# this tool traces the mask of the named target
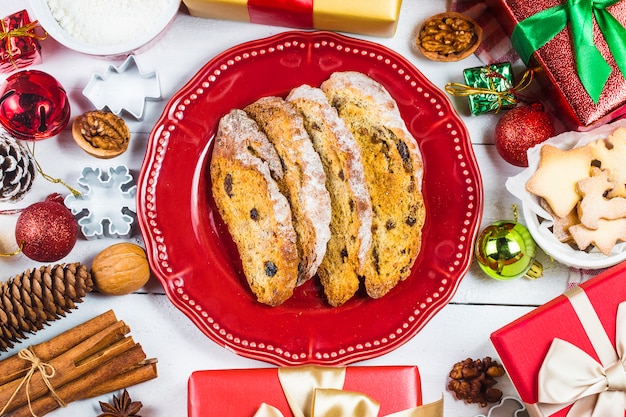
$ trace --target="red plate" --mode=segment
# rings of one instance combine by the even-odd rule
[[[482,183],[467,131],[445,95],[433,85],[405,58],[381,45],[332,33],[292,31],[237,46],[213,58],[172,98],[152,131],[139,179],[138,216],[152,270],[162,283],[170,300],[194,322],[209,338],[241,355],[279,365],[314,364],[341,365],[378,356],[399,347],[413,336],[450,300],[471,263],[472,246],[482,215]],[[423,235],[422,249],[409,278],[380,300],[371,300],[362,292],[338,309],[325,304],[318,280],[314,279],[299,287],[292,298],[279,307],[268,307],[256,301],[246,283],[236,249],[212,201],[208,164],[213,137],[220,117],[233,108],[241,108],[262,96],[285,95],[293,88],[304,83],[317,86],[334,71],[356,70],[365,73],[384,85],[396,100],[406,124],[417,140],[424,159],[424,194],[427,212]]]

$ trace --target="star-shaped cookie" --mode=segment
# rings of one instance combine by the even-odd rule
[[[588,147],[581,147],[568,150],[563,150],[546,143],[541,149],[539,165],[536,171],[526,183],[526,189],[531,193],[545,199],[558,217],[565,217],[573,210],[580,199],[577,189],[577,182],[590,176],[590,169],[593,156],[592,150]]]
[[[626,197],[626,128],[621,127],[615,130],[607,139],[594,142],[589,145],[593,150],[595,158],[601,161],[601,168],[610,170],[610,180],[616,183],[615,187],[609,192],[609,197]]]

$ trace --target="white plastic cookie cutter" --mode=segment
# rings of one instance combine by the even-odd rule
[[[64,199],[65,204],[76,218],[84,236],[88,241],[107,237],[116,238],[127,238],[131,236],[133,227],[136,222],[136,209],[135,205],[136,183],[126,166],[122,165],[117,167],[110,167],[108,173],[102,172],[100,168],[87,167],[83,169],[82,174],[78,181],[79,185],[85,191],[79,196],[69,195]]]
[[[153,71],[145,73],[141,72],[136,62],[134,55],[130,55],[118,68],[110,64],[103,75],[97,73],[93,74],[88,84],[83,90],[83,95],[87,97],[97,109],[101,110],[107,107],[110,111],[119,116],[124,110],[138,120],[143,118],[146,99],[157,101],[161,99],[160,85],[157,72]]]

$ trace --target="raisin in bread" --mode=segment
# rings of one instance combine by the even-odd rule
[[[369,296],[378,298],[388,293],[399,281],[407,277],[419,253],[421,245],[421,233],[425,216],[425,209],[421,188],[423,170],[422,157],[416,142],[407,129],[395,101],[381,84],[364,74],[350,71],[333,73],[321,86],[330,101],[353,134],[360,147],[369,192],[373,207],[372,244],[363,271],[365,286]]]
[[[261,98],[243,109],[254,119],[273,145],[277,152],[285,172],[283,179],[279,183],[280,189],[290,202],[295,230],[298,237],[297,241],[300,261],[298,284],[310,279],[316,272],[325,254],[327,243],[330,238],[330,223],[331,213],[330,196],[325,186],[326,178],[320,158],[315,151],[304,127],[302,118],[294,106],[279,97],[270,96]]]
[[[326,253],[317,272],[328,302],[333,306],[342,305],[356,293],[360,286],[359,272],[365,261],[371,241],[372,207],[367,188],[359,149],[353,136],[337,113],[336,109],[331,106],[322,90],[305,84],[292,90],[287,98],[289,102],[293,103],[303,117],[305,127],[316,151],[320,155],[326,176],[326,185],[331,197],[332,216],[330,226],[331,234]]]
[[[299,263],[296,241],[289,202],[280,191],[275,178],[280,179],[284,175],[278,155],[254,121],[241,110],[233,110],[220,120],[214,143],[210,166],[213,196],[217,207],[238,249],[245,276],[252,291],[256,296],[259,302],[274,306],[279,305],[291,296],[296,285]]]

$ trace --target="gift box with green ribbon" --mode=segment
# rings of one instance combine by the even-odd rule
[[[567,128],[574,130],[586,130],[617,119],[626,116],[626,0],[540,0],[530,2],[526,0],[486,0],[511,38],[511,42],[522,59],[535,73],[536,77],[544,88],[545,95]]]
[[[455,96],[467,96],[470,112],[474,115],[478,115],[490,112],[498,113],[501,110],[514,107],[519,103],[518,93],[529,85],[532,81],[532,72],[526,72],[521,78],[518,84],[514,85],[512,66],[509,62],[505,62],[479,67],[468,68],[463,71],[465,84],[459,83],[448,83],[445,87],[446,92]]]

